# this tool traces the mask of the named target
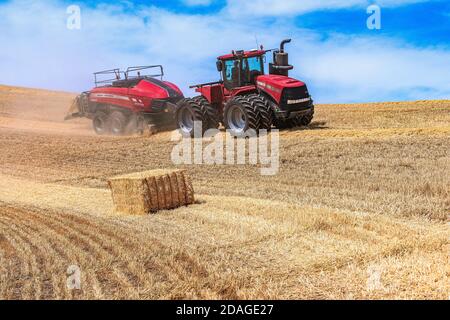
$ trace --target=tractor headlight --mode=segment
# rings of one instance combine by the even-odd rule
[[[287,100],[287,104],[297,104],[307,102],[311,100],[312,99],[308,97],[308,98],[293,100]]]

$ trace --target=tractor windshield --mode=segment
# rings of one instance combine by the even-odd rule
[[[259,75],[263,74],[263,66],[262,57],[258,56],[254,57],[252,57],[243,59],[242,68],[242,85],[254,84],[255,77]]]
[[[224,76],[225,86],[228,88],[233,88],[253,84],[255,83],[255,77],[264,73],[264,65],[262,56],[257,56],[253,57],[245,58],[233,60],[226,60],[224,64]]]

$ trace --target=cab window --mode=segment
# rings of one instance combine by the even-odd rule
[[[226,60],[225,63],[225,85],[227,88],[231,88],[239,86],[240,62],[239,60]]]
[[[264,74],[263,65],[264,67],[263,59],[260,55],[256,57],[254,57],[232,60],[228,60],[224,61],[224,79],[225,87],[228,89],[246,85],[254,84],[256,76]]]
[[[264,74],[263,73],[263,62],[261,57],[257,56],[255,57],[247,58],[243,60],[242,81],[242,85],[244,85],[253,84],[256,76]]]

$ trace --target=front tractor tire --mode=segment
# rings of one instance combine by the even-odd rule
[[[227,130],[229,130],[230,134],[237,137],[241,137],[245,135],[246,131],[252,129],[257,133],[260,128],[261,124],[261,118],[260,113],[256,106],[254,102],[253,95],[246,96],[237,96],[231,99],[226,105],[224,109],[224,124]]]
[[[308,114],[302,117],[301,121],[300,119],[300,124],[304,126],[308,126],[312,121],[313,120],[315,111],[314,112],[314,107],[313,105],[311,112]]]
[[[108,114],[102,111],[97,111],[99,112],[96,112],[93,118],[93,127],[96,134],[100,135],[104,135],[110,133],[108,121]]]
[[[209,124],[207,115],[202,106],[197,99],[186,98],[182,100],[178,103],[178,107],[176,111],[175,115],[177,126],[182,134],[186,136],[194,137],[196,132],[195,131],[195,123],[201,123],[201,136],[208,128]]]
[[[293,118],[284,120],[276,119],[275,122],[275,126],[279,129],[290,129],[304,126],[308,126],[312,122],[314,115],[314,106],[313,106],[311,111],[307,114],[302,116],[298,116]]]

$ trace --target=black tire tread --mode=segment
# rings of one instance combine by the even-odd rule
[[[254,104],[249,94],[244,96],[237,96],[231,99],[226,105],[224,111],[224,120],[226,128],[228,129],[230,128],[227,122],[227,118],[225,115],[227,114],[228,110],[232,105],[239,104],[243,107],[247,115],[248,119],[248,129],[252,129],[258,132],[260,128],[261,123],[260,114],[258,110],[256,109]]]
[[[272,126],[273,122],[273,112],[271,107],[267,98],[260,94],[252,94],[248,96],[252,104],[254,109],[259,113],[260,121],[259,131],[260,130],[270,130]]]
[[[186,98],[178,102],[178,111],[182,108],[186,107],[190,108],[193,112],[194,116],[194,121],[201,121],[202,123],[202,135],[208,128],[208,118],[201,104],[200,104],[193,98]],[[194,135],[194,131],[193,129],[191,133],[190,133],[193,138]],[[178,112],[176,112],[176,117],[178,120]],[[178,123],[177,122],[177,126],[180,127]]]
[[[204,118],[206,118],[208,124],[207,129],[215,129],[219,128],[220,123],[219,119],[218,110],[212,105],[209,102],[204,96],[197,96],[192,99],[196,102],[202,107],[202,111],[204,115]]]
[[[129,117],[122,112],[120,111],[114,111],[112,112],[111,112],[108,118],[109,125],[111,133],[114,135],[122,135],[126,134],[126,129],[129,121]],[[121,130],[115,134],[112,130],[111,124],[113,117],[117,117],[121,118],[122,124],[123,124]]]
[[[106,112],[102,111],[97,111],[94,116],[92,120],[93,124],[94,131],[99,135],[104,135],[109,133],[108,120],[108,115]],[[102,117],[105,128],[104,128],[103,132],[100,131],[96,128],[95,123],[96,118],[100,118],[98,117]]]
[[[313,105],[312,110],[313,111],[309,114],[303,117],[302,118],[300,121],[301,125],[306,126],[308,126],[312,121],[314,117],[315,111]]]
[[[275,126],[279,129],[287,129],[299,127],[303,126],[307,126],[312,122],[314,115],[314,105],[312,108],[312,112],[306,115],[302,116],[298,116],[294,118],[285,120],[276,119],[275,122]]]

